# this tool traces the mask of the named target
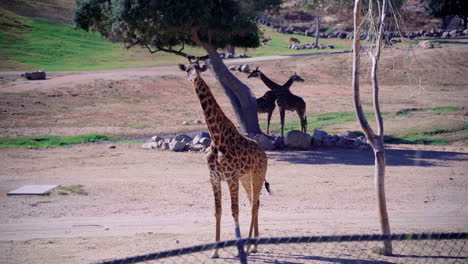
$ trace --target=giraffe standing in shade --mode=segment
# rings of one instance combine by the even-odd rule
[[[229,187],[231,199],[231,208],[236,228],[236,236],[240,239],[239,216],[239,180],[247,193],[251,206],[252,214],[249,235],[249,239],[254,233],[254,237],[258,237],[259,233],[258,228],[258,213],[260,204],[259,197],[263,184],[269,192],[269,185],[265,180],[267,165],[267,158],[264,151],[257,142],[241,135],[235,126],[226,116],[215,99],[210,89],[203,79],[200,77],[200,73],[207,69],[207,65],[200,67],[197,60],[195,63],[191,62],[186,66],[179,63],[179,68],[187,73],[187,77],[192,83],[201,105],[212,140],[207,158],[207,162],[210,174],[210,179],[213,190],[215,203],[216,231],[216,241],[220,241],[220,227],[222,211],[221,196],[221,181],[226,181]],[[218,251],[216,248],[212,258],[219,258]],[[258,246],[254,245],[252,252],[256,252]]]
[[[293,94],[290,90],[290,88],[294,82],[305,82],[302,78],[296,74],[292,75],[284,85],[280,85],[271,80],[259,70],[258,71],[258,67],[248,75],[248,78],[256,77],[261,79],[268,88],[276,95],[277,99],[276,101],[278,105],[280,113],[281,125],[281,135],[284,136],[284,132],[285,110],[296,111],[300,119],[301,125],[301,131],[306,133],[307,129],[307,117],[305,116],[306,108],[306,104],[304,100],[300,97]]]
[[[273,91],[268,91],[261,97],[256,99],[257,101],[257,112],[260,113],[268,113],[267,126],[267,134],[269,134],[269,130],[271,117],[273,112],[276,107],[276,103],[274,102],[278,99]]]

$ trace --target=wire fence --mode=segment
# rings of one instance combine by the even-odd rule
[[[374,235],[313,236],[293,237],[280,237],[232,240],[183,248],[114,260],[100,262],[99,264],[122,264],[143,262],[148,263],[275,263],[289,264],[304,263],[373,264],[408,263],[457,263],[464,264],[468,263],[468,233],[433,233]],[[392,256],[383,256],[382,251],[382,241],[392,240],[393,252]],[[239,256],[239,252],[243,253],[246,246],[258,244],[258,252]],[[219,249],[219,259],[211,259],[214,249]]]

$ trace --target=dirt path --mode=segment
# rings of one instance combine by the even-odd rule
[[[0,150],[0,158],[7,164],[0,169],[2,183],[0,191],[4,193],[22,184],[83,184],[89,195],[60,195],[56,192],[46,197],[0,196],[0,255],[6,256],[4,263],[89,263],[104,259],[123,257],[179,247],[212,242],[214,220],[212,209],[212,196],[203,154],[142,150],[139,144],[117,144],[115,149],[109,149],[109,143],[52,150]],[[267,176],[273,190],[273,195],[262,193],[262,206],[260,213],[262,236],[296,236],[300,235],[374,233],[379,231],[374,202],[372,152],[335,149],[316,149],[302,152],[269,152],[269,170]],[[455,147],[393,147],[388,151],[387,194],[393,232],[467,231],[468,226],[468,179],[466,175],[468,154]],[[223,184],[223,239],[233,239],[233,229],[227,188]],[[246,235],[249,218],[248,201],[241,192],[241,227]]]

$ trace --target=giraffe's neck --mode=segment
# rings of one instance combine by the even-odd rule
[[[261,80],[263,81],[266,86],[273,90],[273,89],[277,89],[281,86],[279,85],[268,78],[265,74],[261,73],[260,76]]]
[[[218,104],[212,93],[210,89],[203,79],[198,76],[193,79],[193,84],[197,95],[200,101],[201,106],[204,113],[205,118],[207,126],[212,138],[212,142],[215,146],[219,146],[228,141],[235,139],[235,137],[240,136],[240,134],[235,126],[226,116]]]
[[[288,89],[289,91],[289,89],[292,85],[294,82],[294,78],[292,75],[287,82],[283,84],[282,88],[284,89]]]

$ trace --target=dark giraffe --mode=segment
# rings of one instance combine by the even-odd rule
[[[271,117],[273,112],[276,107],[276,103],[275,102],[277,98],[274,92],[272,91],[267,91],[263,96],[256,99],[257,101],[257,112],[260,113],[266,113],[268,114],[267,127],[267,134],[269,134],[269,130]]]
[[[295,81],[300,82],[305,82],[302,78],[296,74],[292,75],[289,79],[284,85],[280,85],[274,82],[267,77],[257,68],[253,72],[249,74],[248,78],[256,77],[260,78],[269,89],[276,95],[277,99],[276,101],[278,105],[280,113],[281,125],[281,135],[284,136],[284,130],[285,110],[296,111],[300,119],[301,125],[301,131],[306,133],[307,129],[307,119],[305,115],[306,109],[306,103],[302,98],[291,93],[290,88]]]
[[[187,77],[191,81],[200,102],[212,140],[209,151],[207,155],[207,162],[210,173],[210,179],[214,195],[215,205],[216,229],[216,241],[220,241],[220,234],[222,209],[221,200],[221,181],[225,180],[228,184],[231,198],[231,208],[236,228],[236,235],[240,239],[239,216],[239,180],[246,191],[251,205],[252,214],[249,235],[250,239],[254,232],[254,237],[258,237],[259,233],[258,228],[258,214],[260,203],[259,198],[263,183],[269,192],[268,184],[265,180],[267,165],[267,158],[264,151],[257,142],[246,137],[240,134],[235,126],[226,116],[218,104],[205,81],[201,78],[200,73],[207,69],[207,65],[200,67],[197,60],[195,63],[191,62],[186,66],[179,63],[179,68],[187,73]],[[215,258],[219,257],[217,248],[212,256]],[[252,252],[256,252],[258,246],[254,245]]]

